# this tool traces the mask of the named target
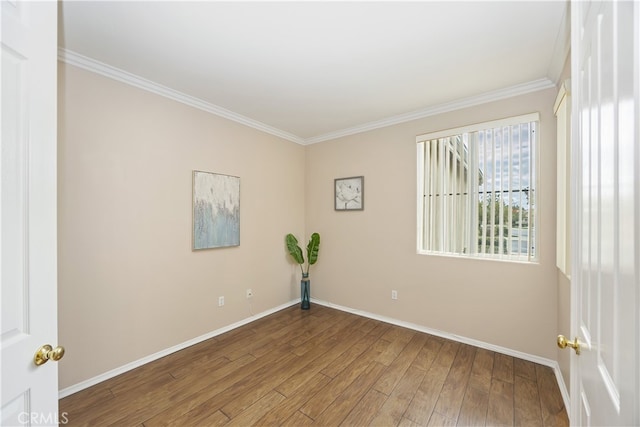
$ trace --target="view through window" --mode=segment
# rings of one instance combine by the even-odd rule
[[[536,217],[537,196],[536,189],[538,114],[532,114],[472,126],[418,136],[418,252],[530,261],[536,261]]]

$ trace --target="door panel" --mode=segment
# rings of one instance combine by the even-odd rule
[[[34,352],[44,343],[57,344],[57,313],[56,290],[57,271],[56,214],[56,74],[57,4],[53,2],[2,1],[0,12],[2,25],[0,49],[2,73],[1,86],[2,99],[1,204],[1,326],[0,330],[2,383],[0,420],[3,425],[57,424],[57,366],[52,362],[37,368],[33,361]]]
[[[26,201],[24,196],[26,192],[26,143],[24,130],[26,117],[22,112],[26,105],[25,92],[22,84],[25,80],[24,60],[10,50],[3,43],[1,52],[2,74],[2,194],[2,231],[3,241],[2,262],[2,283],[13,282],[13,286],[3,287],[2,302],[2,340],[7,340],[28,332],[25,320],[27,316],[28,304],[24,297],[28,294],[26,275],[25,232]]]
[[[572,2],[572,50],[574,130],[574,163],[577,172],[574,176],[574,206],[576,214],[574,228],[572,312],[574,334],[582,343],[581,355],[572,357],[572,390],[579,390],[572,397],[572,423],[578,425],[638,425],[638,336],[640,329],[637,320],[638,313],[639,281],[636,260],[638,256],[638,181],[634,179],[638,169],[638,133],[635,117],[638,111],[638,94],[634,92],[634,84],[638,84],[638,45],[633,33],[638,29],[638,3],[629,1],[595,2]]]

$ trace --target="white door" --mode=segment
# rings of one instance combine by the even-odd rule
[[[1,122],[2,131],[1,172],[1,295],[0,353],[1,375],[1,426],[52,424],[59,422],[57,366],[54,361],[36,367],[33,354],[44,344],[57,345],[57,261],[56,168],[57,2],[31,2],[1,0],[1,91],[2,99]]]
[[[573,168],[573,212],[575,212],[573,233],[572,306],[572,334],[580,341],[581,355],[572,355],[571,370],[571,423],[580,426],[640,425],[639,364],[640,326],[638,307],[640,300],[639,282],[640,232],[640,164],[639,115],[640,46],[638,33],[640,29],[640,5],[637,1],[571,2],[572,20]]]

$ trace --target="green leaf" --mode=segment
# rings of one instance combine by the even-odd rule
[[[302,249],[298,246],[298,242],[293,234],[289,233],[286,237],[286,245],[289,253],[296,262],[301,265],[304,263],[304,259]]]
[[[307,258],[310,266],[311,265],[315,264],[318,258],[320,241],[320,235],[317,233],[313,233],[307,246]]]

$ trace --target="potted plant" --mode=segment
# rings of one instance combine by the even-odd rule
[[[305,260],[302,250],[298,244],[298,241],[294,235],[290,233],[286,235],[286,246],[288,251],[291,256],[300,266],[302,274],[301,287],[301,309],[306,310],[310,309],[310,288],[309,267],[317,262],[319,252],[320,236],[318,233],[313,233],[310,238],[307,248],[306,272],[304,268]]]

